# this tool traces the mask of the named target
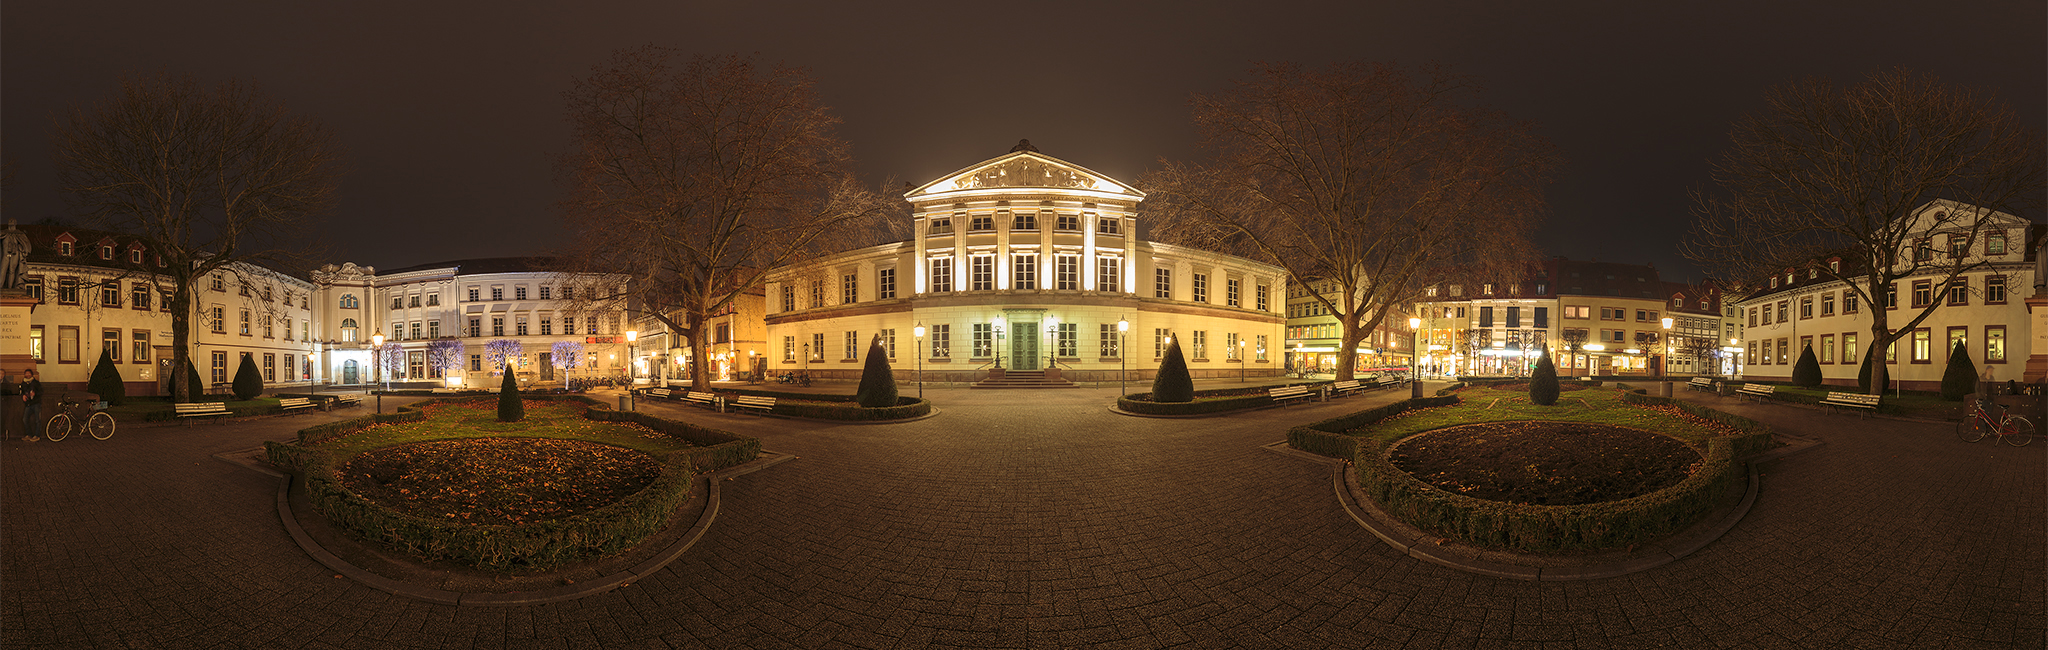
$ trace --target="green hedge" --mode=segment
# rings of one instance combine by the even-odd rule
[[[777,402],[771,413],[784,416],[846,421],[878,421],[908,419],[928,415],[932,406],[927,400],[899,395],[896,407],[868,408],[859,406],[854,395],[824,394],[720,387],[715,393],[729,396],[738,395],[776,398]],[[831,404],[819,404],[815,402],[828,402]]]
[[[1411,409],[1457,404],[1455,395],[1398,402],[1290,429],[1289,444],[1296,449],[1351,461],[1362,489],[1383,509],[1410,525],[1475,546],[1532,551],[1589,550],[1621,547],[1668,535],[1690,525],[1716,505],[1723,493],[1744,478],[1739,459],[1768,449],[1773,443],[1771,428],[1758,422],[1674,399],[1631,394],[1623,398],[1633,405],[1674,405],[1686,412],[1735,428],[1741,435],[1711,439],[1700,470],[1678,484],[1655,493],[1615,502],[1569,506],[1539,506],[1488,501],[1445,492],[1418,480],[1386,459],[1392,444],[1345,433]]]
[[[326,452],[273,441],[266,443],[271,461],[294,472],[314,509],[338,526],[367,541],[386,544],[428,561],[449,561],[491,570],[545,570],[580,560],[611,555],[626,550],[667,527],[669,515],[693,496],[695,473],[690,468],[690,455],[684,451],[667,455],[659,478],[641,491],[597,510],[560,519],[519,525],[479,525],[450,523],[398,513],[373,503],[344,488],[339,472],[340,463]]]
[[[696,474],[731,467],[752,460],[761,452],[759,439],[638,413],[614,411],[598,400],[579,395],[528,395],[528,399],[579,401],[591,407],[585,416],[594,420],[632,422],[696,446],[665,455],[661,477],[640,492],[594,511],[562,519],[515,526],[484,526],[452,523],[410,516],[383,508],[347,490],[340,481],[338,469],[346,461],[312,445],[380,423],[410,422],[425,419],[424,405],[473,398],[450,398],[422,401],[401,408],[399,413],[372,415],[311,427],[299,431],[300,445],[267,441],[269,461],[298,475],[316,511],[362,539],[388,544],[426,560],[447,560],[492,570],[551,568],[586,558],[606,556],[625,550],[666,527],[669,514],[690,498]]]
[[[1300,385],[1309,387],[1312,394],[1321,387],[1335,383],[1330,381],[1316,381],[1291,384],[1241,388],[1216,389],[1195,391],[1195,402],[1150,402],[1151,392],[1129,394],[1119,398],[1117,407],[1126,412],[1150,415],[1196,415],[1264,407],[1276,403],[1269,395],[1269,390],[1278,387]]]

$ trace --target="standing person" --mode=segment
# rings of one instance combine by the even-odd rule
[[[38,377],[38,373],[33,367],[24,371],[20,393],[24,402],[25,440],[33,442],[39,439],[42,387]]]

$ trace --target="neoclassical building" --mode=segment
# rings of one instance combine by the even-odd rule
[[[1136,236],[1143,193],[1115,179],[1041,153],[1024,141],[1005,155],[972,165],[907,192],[915,232],[912,240],[849,251],[771,270],[765,286],[768,371],[803,370],[821,378],[857,378],[869,339],[880,334],[899,378],[910,379],[919,367],[926,381],[975,382],[997,369],[1011,376],[1058,368],[1052,376],[1081,381],[1150,380],[1161,360],[1169,336],[1178,336],[1192,372],[1197,378],[1280,375],[1287,276],[1279,268],[1239,257],[1143,240]]]
[[[550,259],[516,257],[472,259],[425,264],[384,271],[351,263],[327,265],[313,272],[321,371],[330,384],[362,384],[387,380],[401,384],[494,389],[503,366],[490,358],[489,344],[504,340],[517,349],[505,359],[523,382],[553,384],[571,377],[626,376],[632,355],[623,308],[589,301],[592,291],[613,294],[622,277],[557,272]],[[379,335],[399,349],[394,369],[373,368],[372,338]]]

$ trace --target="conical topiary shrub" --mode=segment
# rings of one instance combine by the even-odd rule
[[[1944,399],[1950,401],[1960,401],[1966,395],[1973,393],[1977,379],[1977,372],[1964,344],[1959,340],[1951,351],[1946,369],[1941,382],[1941,394]]]
[[[183,368],[187,378],[187,392],[183,396],[184,402],[201,402],[205,392],[203,381],[194,364],[188,364]]]
[[[1162,364],[1155,378],[1152,391],[1152,402],[1191,402],[1195,396],[1191,377],[1176,336],[1169,333],[1169,341]]]
[[[232,391],[237,400],[250,400],[260,395],[263,387],[263,382],[255,363],[253,355],[244,354],[232,380]]]
[[[1528,385],[1530,402],[1538,405],[1549,406],[1556,404],[1561,391],[1556,368],[1547,349],[1539,358]]]
[[[1866,394],[1869,393],[1872,381],[1872,365],[1875,351],[1874,348],[1864,354],[1863,359],[1858,376],[1858,381],[1859,391]]]
[[[869,408],[896,407],[898,400],[898,390],[880,336],[876,335],[869,346],[861,380],[856,395],[856,400],[861,406]]]
[[[125,400],[125,387],[117,365],[111,358],[110,350],[103,348],[101,357],[90,376],[87,388],[88,392],[96,394],[111,405],[121,405]]]
[[[1804,348],[1792,372],[1792,380],[1795,385],[1812,388],[1820,386],[1823,381],[1822,371],[1812,348],[1809,346]]]
[[[501,422],[515,422],[523,420],[524,414],[523,405],[514,373],[508,365],[504,374],[504,379],[502,383],[497,411],[497,420]]]

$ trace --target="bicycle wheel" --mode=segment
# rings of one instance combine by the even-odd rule
[[[44,435],[50,441],[60,441],[68,437],[72,426],[71,419],[68,414],[60,413],[51,417],[46,424]]]
[[[2003,422],[2000,438],[2012,446],[2017,447],[2025,446],[2031,442],[2036,430],[2032,422],[2021,416],[2010,416]]]
[[[88,418],[85,429],[92,437],[98,440],[105,440],[110,438],[114,433],[116,426],[114,418],[106,412],[95,412]]]
[[[1982,425],[1982,421],[1977,413],[1972,412],[1966,415],[1964,419],[1957,423],[1957,435],[1962,441],[1972,443],[1979,441],[1986,435],[1986,429]]]

